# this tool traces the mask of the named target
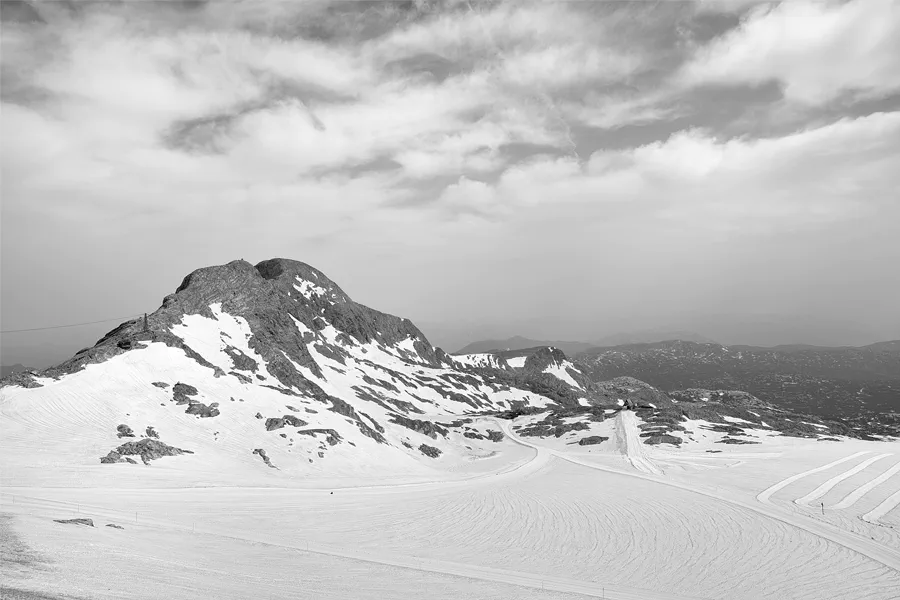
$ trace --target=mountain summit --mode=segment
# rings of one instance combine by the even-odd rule
[[[127,321],[64,363],[40,373],[16,373],[2,380],[0,399],[3,435],[0,441],[6,485],[139,485],[177,486],[210,485],[284,485],[285,481],[303,482],[352,481],[353,485],[387,479],[429,481],[463,477],[482,460],[510,462],[522,448],[506,438],[515,435],[553,438],[566,445],[594,445],[631,435],[634,443],[677,446],[704,442],[687,426],[695,421],[707,423],[722,444],[751,444],[780,435],[807,437],[862,436],[867,432],[788,413],[741,392],[705,388],[663,392],[631,377],[601,378],[590,372],[602,364],[573,362],[557,347],[451,356],[434,347],[412,322],[358,304],[322,272],[302,262],[273,258],[254,265],[242,260],[193,271],[148,319]],[[621,453],[625,444],[603,444],[602,452]],[[498,420],[527,417],[509,429]],[[35,464],[54,464],[53,470],[30,468]],[[635,411],[636,418],[622,416],[622,411]],[[139,463],[162,468],[145,471]],[[734,439],[748,430],[751,439]]]
[[[242,260],[193,271],[149,318],[127,321],[69,360],[40,374],[18,373],[4,380],[3,399],[5,451],[17,454],[47,453],[70,456],[73,478],[81,465],[128,462],[137,457],[148,463],[167,456],[218,481],[224,472],[249,472],[248,477],[270,476],[269,469],[296,475],[315,473],[366,475],[377,465],[379,473],[427,473],[437,460],[452,464],[494,454],[502,435],[496,422],[472,419],[465,414],[544,406],[555,400],[529,390],[528,380],[552,379],[540,388],[553,394],[556,402],[576,404],[575,392],[550,375],[516,376],[508,365],[485,373],[434,348],[410,320],[389,315],[356,303],[322,272],[302,262],[276,258],[254,265]],[[20,473],[25,482],[41,475]],[[13,464],[33,462],[26,456]]]

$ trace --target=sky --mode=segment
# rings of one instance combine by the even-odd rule
[[[434,343],[452,351],[473,340],[513,336],[590,341],[625,331],[690,330],[724,343],[862,344],[900,337],[900,2],[889,0],[754,2],[531,2],[525,1],[299,2],[28,2],[1,2],[0,163],[2,170],[2,330],[88,322],[150,312],[194,269],[242,258],[254,263],[272,257],[299,259],[321,269],[358,302],[414,320]],[[2,334],[2,362],[44,366],[93,343],[117,322],[74,328]]]

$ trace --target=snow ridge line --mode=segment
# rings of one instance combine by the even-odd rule
[[[862,516],[863,520],[874,524],[878,519],[886,514],[900,503],[900,490],[898,490],[869,512]]]
[[[886,481],[891,477],[900,471],[900,461],[879,476],[853,491],[838,503],[830,508],[839,509],[848,508],[854,504],[867,493],[873,489]]]
[[[828,480],[811,492],[801,498],[794,500],[795,503],[801,506],[807,506],[810,502],[819,498],[824,495],[840,482],[858,473],[877,461],[893,455],[890,453],[885,453],[868,459],[848,470]]]
[[[725,502],[749,510],[803,530],[856,552],[893,570],[900,571],[900,553],[867,538],[838,529],[826,523],[815,521],[805,521],[792,515],[779,512],[773,509],[720,495],[720,494],[662,478],[641,473],[623,471],[580,460],[561,452],[537,446],[514,436],[509,427],[504,427],[504,431],[512,440],[535,449],[539,452],[547,452],[563,460],[597,470],[638,478],[678,488]],[[900,502],[900,491],[876,508],[880,509],[890,502],[894,503],[885,508],[885,512]],[[843,459],[825,467],[826,468],[869,452],[865,451]]]
[[[140,517],[139,526],[165,529],[229,539],[373,563],[447,575],[457,576],[542,590],[581,594],[590,597],[608,600],[710,600],[706,597],[677,595],[671,593],[593,582],[530,573],[384,552],[379,550],[371,552],[306,541],[296,544],[274,542],[264,536],[235,535],[216,530],[186,526],[154,518]],[[130,513],[112,510],[85,504],[77,504],[80,515],[86,515],[89,508],[92,515],[121,520],[130,518]],[[46,510],[47,505],[66,505],[71,509],[76,503],[52,500],[16,494],[14,504],[20,507],[25,499]],[[12,496],[4,491],[3,496]]]
[[[826,470],[830,468],[859,457],[871,451],[861,451],[849,456],[845,457],[822,466],[818,467],[796,474],[777,483],[757,495],[757,500],[762,503],[767,504],[771,504],[769,499],[771,495],[790,484],[809,475]]]

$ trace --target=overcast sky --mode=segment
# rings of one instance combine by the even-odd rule
[[[277,256],[302,260],[323,270],[357,301],[414,320],[435,343],[452,351],[473,339],[513,335],[590,341],[616,332],[657,328],[691,330],[726,343],[859,344],[900,337],[900,4],[889,0],[766,4],[742,2],[223,2],[27,2],[2,1],[2,330],[82,322],[153,311],[191,269],[241,258],[255,262]],[[40,366],[90,344],[117,323],[2,336],[3,362]]]

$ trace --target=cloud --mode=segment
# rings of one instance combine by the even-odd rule
[[[682,131],[662,141],[624,150],[595,152],[583,166],[573,159],[542,157],[507,169],[493,186],[461,184],[442,200],[454,206],[471,197],[482,212],[515,214],[528,209],[546,216],[547,210],[564,212],[568,215],[603,213],[603,206],[629,204],[629,218],[677,221],[687,228],[749,233],[824,226],[841,220],[867,217],[896,210],[896,189],[900,189],[900,148],[894,141],[900,137],[900,113],[893,112],[850,119],[780,137],[765,139],[719,139],[707,132],[696,130]],[[621,207],[610,208],[611,213],[621,214]]]
[[[103,289],[116,260],[156,268],[158,286],[198,266],[245,256],[295,255],[362,287],[375,306],[435,321],[465,309],[488,317],[554,318],[562,286],[575,314],[596,315],[595,297],[604,297],[604,311],[629,310],[662,279],[675,289],[684,281],[703,281],[707,271],[689,265],[714,258],[724,278],[732,252],[777,259],[776,249],[758,252],[758,239],[801,235],[822,252],[839,232],[860,232],[862,249],[883,255],[886,224],[896,215],[898,124],[888,91],[896,88],[896,20],[881,2],[734,6],[732,15],[680,3],[491,2],[341,3],[317,2],[101,3],[37,3],[33,13],[2,22],[2,122],[4,310],[27,314],[32,302],[7,298],[37,294],[23,265],[42,264],[48,276],[87,290]],[[74,282],[56,258],[77,250],[94,283]],[[369,267],[378,260],[399,280],[418,282],[415,292],[393,293]],[[446,288],[468,289],[486,287],[460,304],[447,300]],[[597,272],[623,283],[611,300]]]
[[[760,5],[748,13],[739,27],[724,34],[698,50],[694,58],[683,67],[679,77],[685,85],[712,84],[734,85],[747,84],[759,85],[774,80],[782,84],[786,99],[806,105],[824,104],[848,94],[852,97],[878,97],[900,90],[900,17],[892,0],[852,0],[848,2],[810,2],[799,0],[772,5]]]

